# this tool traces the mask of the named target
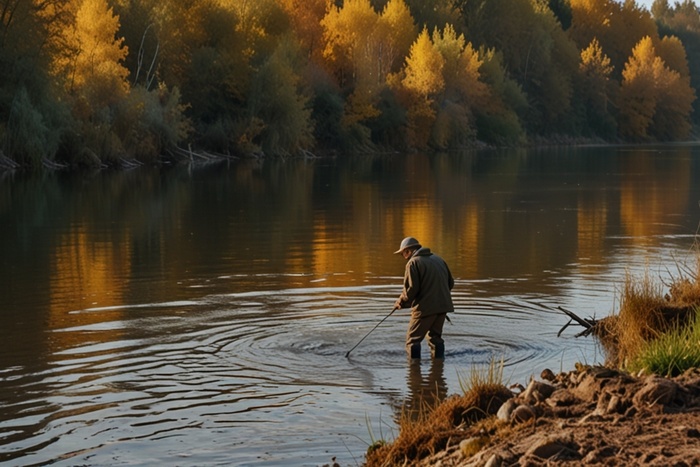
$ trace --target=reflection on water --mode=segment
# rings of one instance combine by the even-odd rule
[[[83,175],[5,176],[0,179],[0,281],[3,285],[0,315],[0,461],[10,464],[253,465],[319,465],[336,456],[343,465],[359,464],[373,432],[389,439],[402,410],[414,411],[461,389],[458,375],[502,357],[506,382],[519,382],[544,368],[567,371],[576,360],[594,364],[602,358],[593,341],[556,335],[568,318],[556,310],[559,305],[583,315],[600,317],[615,311],[617,289],[627,271],[669,274],[671,262],[690,260],[700,212],[696,145],[654,148],[589,148],[425,156],[419,155],[301,161],[243,161],[223,167]],[[446,361],[408,365],[403,344],[408,315],[397,312],[345,359],[345,353],[388,313],[400,291],[404,262],[392,253],[402,237],[413,235],[446,258],[455,277],[453,324],[445,325]]]
[[[439,402],[445,399],[448,393],[448,389],[444,373],[444,359],[435,359],[428,362],[412,361],[407,364],[408,371],[407,384],[407,398],[401,410],[401,415],[408,415],[414,420],[419,420],[421,415],[426,413],[430,409],[436,407]],[[429,368],[427,374],[424,373],[424,365]]]

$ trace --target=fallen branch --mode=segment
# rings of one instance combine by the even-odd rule
[[[0,169],[3,170],[15,170],[20,168],[20,165],[13,160],[6,156],[0,150]]]
[[[42,164],[45,168],[53,170],[62,170],[68,168],[68,165],[59,163],[51,160],[45,157],[42,160]]]
[[[574,313],[559,306],[558,309],[564,313],[570,318],[569,322],[562,327],[557,335],[559,337],[564,330],[570,325],[574,322],[581,326],[585,328],[583,331],[575,335],[575,337],[587,336],[594,332],[596,328],[599,321],[592,318],[585,319],[581,318]]]

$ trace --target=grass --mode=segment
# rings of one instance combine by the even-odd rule
[[[425,458],[445,449],[450,441],[453,445],[455,439],[465,436],[464,428],[495,414],[502,404],[513,395],[500,381],[503,368],[503,361],[498,368],[493,361],[487,369],[473,368],[464,384],[460,378],[463,394],[449,397],[432,407],[426,406],[422,407],[418,415],[407,410],[403,412],[399,420],[399,434],[393,442],[381,444],[375,443],[367,452],[365,465],[369,467],[401,465]]]
[[[687,368],[700,366],[700,351],[693,347],[700,348],[700,321],[698,309],[700,305],[700,252],[696,256],[697,265],[694,271],[677,265],[680,274],[667,285],[669,291],[664,294],[664,283],[653,280],[648,271],[640,279],[627,275],[621,292],[619,313],[603,320],[603,331],[598,336],[605,350],[608,364],[632,371],[645,371],[662,375],[675,375]]]
[[[700,367],[700,309],[696,308],[694,320],[687,325],[683,326],[676,325],[673,329],[644,344],[639,352],[630,362],[628,366],[629,370],[635,372],[641,371],[670,377],[679,375],[691,368]]]

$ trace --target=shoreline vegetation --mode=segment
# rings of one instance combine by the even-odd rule
[[[628,144],[687,141],[700,126],[700,104],[696,97],[700,81],[700,12],[693,1],[656,0],[649,11],[630,0],[258,0],[254,2],[155,0],[56,0],[49,2],[0,2],[0,64],[5,72],[0,79],[0,171],[126,168],[186,162],[208,163],[242,157],[323,157],[331,155],[424,151],[454,151],[475,148],[581,143]]]
[[[363,465],[368,467],[401,465],[424,466],[446,466],[567,465],[700,465],[700,353],[700,255],[695,255],[697,266],[691,267],[677,264],[677,272],[668,284],[654,280],[647,272],[641,277],[626,276],[619,298],[619,311],[602,319],[581,318],[567,310],[562,310],[572,319],[561,331],[574,324],[585,328],[576,337],[594,337],[604,351],[605,364],[595,366],[578,364],[574,370],[556,375],[548,369],[543,369],[539,379],[532,378],[527,387],[517,384],[506,388],[502,378],[503,363],[491,362],[490,367],[472,369],[469,381],[462,385],[462,394],[450,396],[431,407],[424,407],[418,414],[405,411],[398,421],[398,436],[392,441],[379,440],[368,448]]]

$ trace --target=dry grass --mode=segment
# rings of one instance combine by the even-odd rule
[[[445,449],[448,445],[458,443],[465,435],[464,428],[495,414],[502,404],[514,395],[501,383],[494,381],[493,364],[489,373],[480,373],[476,370],[472,370],[469,386],[463,395],[451,396],[435,407],[424,407],[420,414],[405,412],[399,420],[399,435],[393,442],[372,447],[367,453],[365,463],[367,467],[403,465],[425,458]]]
[[[605,350],[608,364],[616,366],[626,366],[627,362],[635,359],[648,343],[671,330],[690,324],[695,317],[695,308],[700,305],[700,253],[696,257],[697,265],[695,271],[678,268],[680,276],[672,279],[668,294],[663,294],[664,284],[660,281],[653,280],[648,271],[639,279],[627,274],[620,296],[620,310],[618,314],[601,320],[598,336]]]

